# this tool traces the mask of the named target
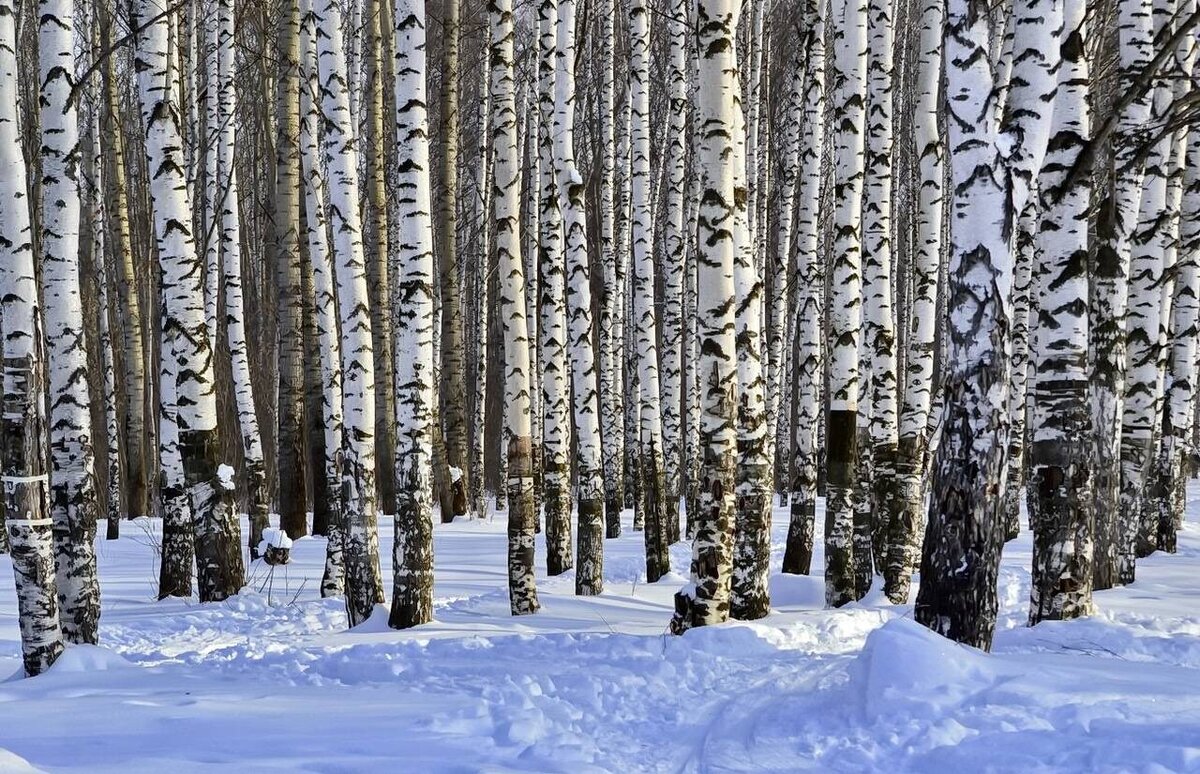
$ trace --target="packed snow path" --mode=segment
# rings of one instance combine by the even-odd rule
[[[821,578],[772,576],[774,613],[764,621],[692,631],[680,639],[665,634],[673,592],[685,581],[688,546],[672,548],[673,573],[655,585],[644,584],[642,538],[626,520],[623,537],[606,542],[606,594],[597,598],[574,598],[572,575],[538,579],[544,610],[516,620],[508,615],[503,518],[436,527],[436,623],[407,632],[389,631],[384,613],[349,633],[341,603],[317,598],[325,541],[308,537],[293,545],[293,564],[270,575],[257,561],[249,589],[223,604],[154,600],[157,570],[155,521],[124,523],[122,540],[98,543],[103,599],[102,648],[71,647],[47,675],[22,680],[11,565],[0,559],[0,670],[15,677],[0,685],[0,771],[187,772],[233,767],[238,771],[562,771],[1199,771],[1200,767],[1200,535],[1194,503],[1177,554],[1140,561],[1137,585],[1097,594],[1098,614],[1088,620],[1026,628],[1030,554],[1028,532],[1006,548],[1001,576],[1001,627],[992,656],[944,642],[911,622],[911,607],[891,607],[879,593],[839,611],[824,610]],[[787,514],[775,512],[774,565],[781,561]],[[385,522],[380,537],[390,546],[391,524]]]

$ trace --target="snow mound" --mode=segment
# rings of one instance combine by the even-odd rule
[[[942,637],[908,618],[894,618],[869,634],[862,650],[849,666],[851,690],[860,697],[867,719],[874,720],[883,715],[940,715],[973,694],[995,683],[999,668],[994,657]]]
[[[235,489],[235,484],[234,479],[235,471],[231,466],[224,464],[219,464],[217,474],[220,484],[224,489],[229,490]]]
[[[40,772],[41,770],[30,764],[27,760],[4,748],[0,748],[0,772],[4,772],[7,774],[22,774]]]
[[[773,573],[769,579],[771,602],[774,607],[793,607],[823,609],[825,605],[825,585],[823,577],[811,575],[800,575],[785,573]]]
[[[264,554],[268,548],[287,549],[292,549],[293,542],[283,529],[269,528],[263,530],[261,540],[257,547],[260,554]]]
[[[72,674],[137,668],[136,666],[115,652],[99,646],[82,644],[69,646],[50,668],[49,673]],[[1,765],[0,770],[7,770]],[[0,758],[0,765],[4,759]]]

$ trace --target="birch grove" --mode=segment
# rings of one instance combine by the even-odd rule
[[[618,586],[674,585],[670,632],[775,615],[811,574],[826,607],[890,604],[940,635],[987,651],[998,626],[1001,554],[1031,546],[1028,624],[1092,615],[1106,589],[1135,583],[1146,556],[1185,550],[1189,487],[1200,458],[1200,104],[1197,0],[832,0],[601,0],[475,1],[183,0],[0,2],[0,303],[4,326],[3,547],[13,564],[25,673],[45,672],[67,645],[103,643],[104,550],[95,543],[99,517],[112,540],[144,540],[155,554],[159,596],[210,603],[263,592],[273,606],[296,538],[311,536],[325,562],[317,593],[345,605],[347,626],[424,627],[452,603],[454,559],[440,555],[442,537],[466,533],[507,546],[495,583],[513,615],[534,614],[560,594],[608,599]],[[392,529],[391,565],[380,552],[380,530]]]

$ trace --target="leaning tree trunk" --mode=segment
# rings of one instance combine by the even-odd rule
[[[356,145],[351,118],[340,9],[336,0],[317,0],[325,5],[310,12],[315,16],[318,69],[322,92],[322,113],[326,130],[324,147],[329,189],[329,206],[341,328],[344,427],[343,466],[344,511],[342,517],[347,611],[351,627],[365,621],[384,599],[379,559],[376,508],[374,418],[374,373],[369,298],[361,228]]]
[[[40,0],[38,33],[41,86],[41,270],[46,354],[49,364],[50,515],[53,522],[56,579],[62,633],[67,642],[96,644],[100,608],[100,592],[96,569],[95,538],[98,509],[90,409],[91,401],[79,265],[80,247],[79,125],[77,101],[72,94],[76,72],[73,35],[74,0]]]
[[[8,0],[0,0],[0,163],[5,173],[0,179],[0,313],[4,321],[3,354],[3,398],[5,409],[0,419],[0,475],[4,475],[3,510],[15,581],[24,670],[29,677],[47,670],[64,650],[63,633],[60,625],[55,578],[52,521],[45,448],[47,434],[44,398],[44,367],[41,354],[41,322],[28,197],[25,189],[26,171],[19,133],[16,49],[16,7]]]
[[[834,7],[836,56],[833,75],[840,85],[839,102],[834,106],[835,134],[834,237],[828,336],[830,350],[829,397],[826,431],[825,595],[828,606],[840,606],[856,599],[854,547],[852,540],[854,511],[852,497],[855,475],[859,386],[859,344],[861,333],[862,186],[865,163],[865,113],[868,9],[866,0],[838,0]]]
[[[322,162],[320,129],[321,121],[315,40],[316,30],[312,14],[306,14],[301,24],[301,74],[299,142],[307,235],[307,253],[312,281],[313,322],[321,386],[321,407],[324,456],[320,467],[313,470],[314,476],[324,476],[324,487],[315,487],[315,492],[326,491],[325,511],[327,544],[325,566],[321,587],[321,597],[341,596],[345,589],[344,535],[345,493],[342,486],[344,434],[342,371],[335,269],[328,239],[324,166]],[[321,504],[314,502],[314,523]]]
[[[735,40],[739,6],[731,0],[698,0],[697,9],[698,50],[696,122],[701,127],[695,160],[700,169],[702,191],[698,216],[697,263],[698,283],[697,328],[703,343],[697,368],[703,385],[700,445],[703,458],[700,475],[700,507],[695,519],[690,584],[675,595],[675,612],[670,625],[674,634],[729,619],[736,454],[736,394],[738,385],[734,311],[729,302],[735,297],[735,258],[739,242],[730,228],[735,222],[734,156],[735,132],[741,124],[736,118],[738,86]]]
[[[996,78],[988,55],[992,33],[984,0],[951,0],[947,6],[946,51],[952,197],[947,301],[949,346],[946,352],[942,436],[936,452],[915,618],[918,622],[949,638],[984,649],[990,648],[997,612],[996,585],[1002,541],[1003,472],[1006,444],[1006,401],[1008,390],[1008,339],[1011,316],[1013,224],[1030,196],[1029,185],[1047,149],[1050,104],[1045,97],[1054,93],[1061,9],[1045,0],[1014,0],[1014,70],[1008,101],[1008,117],[1001,123],[994,112]]]
[[[393,597],[389,626],[400,629],[430,622],[433,612],[432,421],[436,396],[433,378],[434,261],[431,213],[431,187],[426,89],[424,4],[416,0],[396,0],[396,40],[395,127],[399,168],[397,183],[399,230],[395,308],[397,401],[396,410],[398,447],[396,451],[397,512],[395,519]]]
[[[603,466],[599,420],[599,401],[595,354],[592,345],[592,300],[583,179],[576,165],[574,145],[574,122],[576,50],[575,41],[575,0],[560,0],[557,26],[558,62],[555,93],[556,111],[555,152],[557,187],[564,223],[568,278],[572,381],[576,435],[576,468],[578,500],[578,568],[576,574],[576,594],[593,595],[603,592],[604,493]],[[569,548],[570,530],[568,522],[565,538]],[[551,540],[550,525],[547,521],[547,542]]]
[[[217,94],[219,135],[216,149],[218,188],[222,193],[218,198],[219,241],[224,287],[227,343],[229,348],[237,414],[241,433],[249,512],[249,546],[251,556],[257,556],[263,530],[269,527],[269,505],[266,487],[266,471],[250,368],[242,283],[241,229],[240,225],[238,176],[235,162],[237,109],[234,8],[232,0],[218,0],[218,62],[219,80]]]
[[[155,172],[150,178],[150,198],[163,284],[164,335],[175,343],[168,356],[173,359],[179,448],[186,492],[193,519],[199,597],[202,602],[219,601],[237,593],[245,579],[239,525],[233,504],[232,469],[220,462],[214,365],[204,313],[203,270],[189,225],[193,211],[184,176],[183,146],[177,107],[170,84],[173,78],[168,17],[157,18],[161,10],[154,0],[138,0],[135,27],[145,26],[139,36],[135,59],[146,140],[147,168]]]
[[[642,488],[647,578],[652,584],[670,570],[666,522],[669,505],[666,498],[656,319],[650,155],[650,60],[649,9],[645,0],[633,0],[629,3],[630,57],[630,95],[632,115],[630,131],[631,180],[631,256],[633,264],[633,313],[630,319],[636,329],[638,382],[640,394],[638,460]],[[674,514],[678,518],[677,501]]]
[[[820,220],[823,151],[825,143],[825,3],[821,0],[807,0],[805,7],[806,29],[803,45],[808,57],[804,76],[802,144],[799,167],[801,171],[796,224],[794,281],[799,288],[794,337],[794,389],[796,409],[789,526],[782,568],[785,573],[806,574],[810,572],[814,540],[818,474],[818,437],[824,380],[821,337],[822,310],[825,293],[825,272],[821,253]]]
[[[536,514],[533,509],[532,448],[529,405],[529,347],[525,316],[523,267],[518,230],[519,215],[520,171],[517,147],[513,47],[514,29],[512,0],[494,0],[489,7],[491,31],[492,93],[492,133],[494,141],[493,202],[498,270],[500,279],[500,307],[504,325],[505,358],[504,425],[507,439],[508,475],[508,567],[510,606],[513,615],[535,614],[539,608],[534,572],[534,553]]]
[[[1084,0],[1063,0],[1063,37],[1049,148],[1037,183],[1041,200],[1040,262],[1036,271],[1038,303],[1031,350],[1032,425],[1030,429],[1028,503],[1033,542],[1030,622],[1069,619],[1089,614],[1092,609],[1092,565],[1094,502],[1091,491],[1091,419],[1088,402],[1088,218],[1091,195],[1090,174],[1080,175],[1073,181],[1067,179],[1090,136],[1088,97],[1089,77]]]

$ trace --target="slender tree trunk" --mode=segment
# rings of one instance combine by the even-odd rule
[[[169,354],[174,363],[179,452],[184,474],[184,484],[193,518],[199,597],[202,602],[222,600],[238,592],[245,579],[238,520],[233,505],[232,469],[220,462],[213,355],[204,318],[202,272],[194,238],[185,224],[191,223],[191,205],[183,173],[182,140],[173,90],[168,18],[149,21],[161,12],[153,0],[139,0],[133,24],[146,26],[138,39],[136,62],[143,119],[146,129],[146,150],[150,179],[150,195],[163,282],[164,334],[174,341]]]
[[[361,231],[356,143],[351,119],[348,82],[342,35],[341,11],[336,0],[318,0],[324,7],[312,9],[315,19],[319,78],[322,89],[322,112],[326,131],[324,147],[329,189],[329,212],[341,328],[344,427],[343,466],[343,536],[347,609],[351,627],[365,621],[384,599],[379,560],[376,508],[374,418],[374,374],[369,295]]]
[[[301,74],[299,142],[307,232],[306,241],[313,292],[314,332],[321,384],[321,426],[324,456],[320,466],[314,469],[314,477],[323,476],[325,484],[314,491],[329,493],[325,503],[314,502],[314,524],[317,519],[317,508],[325,508],[327,545],[325,567],[321,587],[322,597],[341,596],[345,590],[345,509],[348,505],[343,482],[345,437],[344,432],[342,364],[337,303],[336,272],[328,238],[325,181],[320,132],[322,121],[319,93],[315,18],[307,12],[301,22]]]
[[[1090,479],[1091,419],[1088,403],[1088,214],[1091,195],[1090,175],[1084,174],[1074,183],[1065,180],[1091,136],[1088,104],[1089,74],[1084,0],[1063,0],[1063,33],[1051,138],[1039,179],[1041,203],[1040,259],[1037,277],[1039,304],[1032,349],[1032,417],[1028,497],[1033,546],[1030,622],[1075,618],[1092,612],[1092,563],[1094,508]]]
[[[398,185],[400,230],[395,313],[396,318],[397,436],[399,445],[396,454],[397,512],[395,520],[393,598],[389,625],[395,628],[411,627],[433,620],[432,420],[436,394],[432,376],[434,352],[433,339],[434,270],[431,189],[426,88],[424,4],[416,0],[396,0],[396,103],[395,126],[399,167]]]
[[[1035,264],[1040,264],[1038,235],[1040,218],[1037,203],[1027,204],[1018,221],[1015,239],[1014,276],[1012,295],[1013,314],[1011,331],[1010,382],[1008,401],[1009,426],[1005,480],[1003,538],[1007,541],[1015,538],[1020,533],[1019,512],[1026,483],[1027,453],[1028,446],[1026,442],[1029,395],[1029,365],[1031,319],[1034,307],[1032,281]]]
[[[641,477],[645,534],[647,581],[653,583],[670,570],[666,524],[668,503],[665,480],[656,319],[653,231],[651,202],[650,135],[650,50],[649,10],[645,0],[631,0],[629,7],[630,43],[631,47],[630,82],[632,118],[630,132],[632,222],[631,241],[634,278],[632,321],[636,330],[638,375],[640,397],[638,459]]]
[[[533,507],[533,491],[529,391],[529,345],[525,317],[524,281],[518,230],[520,178],[516,131],[516,107],[513,60],[514,23],[511,0],[495,0],[488,6],[491,30],[492,94],[492,129],[495,157],[493,192],[497,263],[500,278],[500,304],[504,325],[505,356],[504,425],[508,440],[508,565],[510,604],[512,615],[536,614],[539,608],[534,572],[534,535],[536,516]]]
[[[557,187],[563,217],[567,264],[572,376],[576,438],[576,469],[578,490],[578,568],[576,574],[576,594],[593,595],[603,592],[604,487],[596,361],[592,343],[591,273],[587,247],[587,229],[584,196],[585,184],[576,164],[574,122],[576,50],[575,39],[575,0],[560,0],[557,26],[558,64],[556,72],[556,114],[555,151]],[[565,533],[567,548],[563,555],[569,560],[569,521]],[[547,542],[552,538],[550,524],[547,520]]]
[[[1122,570],[1131,580],[1133,572],[1132,558],[1122,550],[1121,512],[1123,409],[1127,359],[1127,316],[1130,287],[1131,238],[1136,226],[1144,173],[1142,159],[1135,138],[1149,119],[1150,103],[1148,96],[1135,99],[1119,114],[1113,140],[1114,189],[1101,200],[1096,217],[1097,247],[1089,302],[1091,402],[1095,452],[1093,481],[1096,502],[1095,589],[1107,589],[1119,582]],[[1134,80],[1150,60],[1151,27],[1150,0],[1119,0],[1117,4],[1120,73],[1118,80],[1120,90],[1134,88]]]
[[[50,501],[54,538],[56,580],[62,633],[67,642],[96,644],[100,610],[100,592],[96,569],[95,538],[98,507],[90,415],[91,398],[79,268],[81,215],[79,175],[80,155],[77,100],[72,98],[76,70],[73,35],[75,8],[73,0],[40,0],[38,30],[42,114],[41,155],[42,232],[41,237],[41,273],[49,378]]]
[[[804,11],[807,22],[803,45],[807,53],[803,99],[804,119],[799,167],[801,171],[796,229],[794,282],[799,286],[794,340],[796,413],[789,526],[782,570],[787,573],[809,574],[813,552],[818,475],[818,439],[825,369],[822,360],[821,331],[822,309],[825,293],[825,276],[819,229],[823,173],[821,161],[825,144],[825,3],[821,0],[807,0]]]
[[[146,420],[150,402],[147,398],[146,351],[144,343],[142,310],[131,235],[130,212],[123,133],[115,56],[104,57],[103,74],[104,98],[107,116],[103,132],[107,141],[113,206],[109,222],[113,244],[117,294],[121,301],[124,396],[123,415],[123,438],[128,486],[127,510],[130,518],[149,515],[150,466],[154,463],[149,448]],[[105,48],[114,45],[113,13],[102,13],[101,34]]]
[[[16,49],[16,7],[8,0],[0,0],[0,119],[0,160],[5,171],[0,186],[0,217],[4,230],[0,246],[0,313],[4,321],[3,354],[4,413],[0,417],[0,474],[4,475],[3,510],[14,575],[25,675],[34,676],[48,669],[63,651],[63,633],[60,623],[56,586],[53,528],[46,456],[47,433],[44,398],[44,371],[40,344],[42,333],[28,195],[25,189],[25,164],[19,132]]]
[[[278,65],[276,101],[277,125],[274,197],[274,259],[279,298],[277,313],[279,336],[278,349],[277,450],[280,526],[292,539],[307,535],[307,500],[303,446],[304,438],[303,307],[301,295],[301,258],[299,242],[300,185],[299,116],[299,43],[300,9],[296,0],[284,0],[276,30]]]
[[[855,480],[861,317],[862,190],[865,161],[864,153],[868,7],[865,0],[839,0],[834,6],[836,54],[833,73],[840,88],[833,115],[838,131],[834,134],[835,162],[834,219],[835,223],[828,335],[830,349],[829,406],[827,418],[825,548],[826,604],[837,607],[856,599],[852,493]]]
[[[458,73],[459,69],[460,0],[443,0],[442,26],[443,54],[440,103],[440,135],[441,149],[439,175],[440,203],[438,253],[440,262],[442,311],[441,364],[446,457],[449,470],[448,490],[442,500],[442,521],[446,522],[467,513],[467,483],[468,454],[464,364],[463,318],[458,266],[460,257],[457,242],[459,111]]]
[[[909,311],[905,318],[910,320],[905,343],[905,382],[899,425],[895,467],[897,498],[892,504],[888,540],[888,555],[884,564],[885,591],[891,601],[900,605],[909,602],[911,575],[920,558],[920,542],[923,532],[924,484],[929,442],[928,430],[933,393],[939,282],[943,254],[942,237],[944,205],[943,182],[945,173],[944,150],[939,123],[941,100],[944,5],[943,0],[922,0],[917,82],[918,88],[914,120],[919,179],[916,206],[916,251],[911,263],[912,291]]]
[[[734,273],[738,240],[732,232],[735,222],[735,134],[740,124],[735,115],[738,90],[735,39],[739,8],[730,0],[698,0],[697,9],[698,51],[696,121],[701,130],[696,155],[701,177],[697,259],[698,285],[697,327],[703,344],[697,366],[704,384],[699,442],[703,456],[700,479],[700,504],[695,521],[690,584],[676,594],[671,631],[679,634],[690,628],[723,622],[729,617],[736,448],[736,409],[737,373],[734,311],[728,301],[735,297]]]

